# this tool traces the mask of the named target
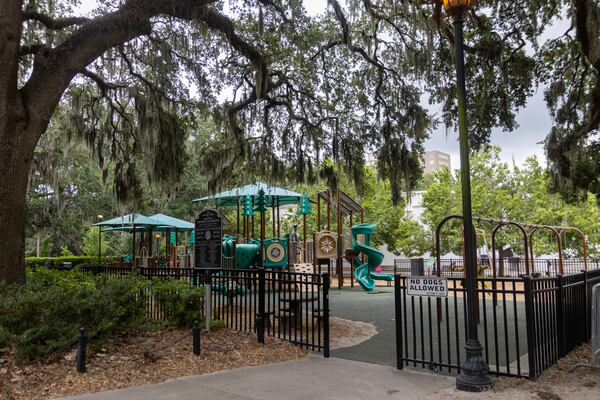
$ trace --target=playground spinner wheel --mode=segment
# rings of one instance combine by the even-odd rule
[[[321,233],[317,238],[317,248],[318,254],[316,255],[320,258],[331,258],[336,257],[337,253],[337,241],[335,237],[331,234],[327,233]]]
[[[278,263],[282,261],[285,255],[285,250],[283,246],[281,244],[277,243],[273,243],[268,246],[267,251],[267,256],[272,263]]]

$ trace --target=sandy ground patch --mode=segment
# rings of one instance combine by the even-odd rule
[[[377,332],[376,328],[373,324],[362,322],[349,320],[336,317],[330,317],[330,349],[338,349],[357,345],[373,337]]]

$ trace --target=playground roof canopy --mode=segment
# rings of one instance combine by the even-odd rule
[[[194,230],[195,226],[193,223],[183,220],[159,213],[148,217],[158,222],[159,222],[159,228],[165,228],[174,229],[182,231],[189,231]]]
[[[361,212],[362,206],[341,190],[339,190],[340,200],[340,204],[341,210],[344,215],[350,215],[351,212]],[[331,195],[330,191],[323,191],[316,193],[319,197],[324,199],[327,203],[332,204],[334,203],[336,198],[336,194]]]
[[[96,223],[95,226],[121,227],[134,225],[142,227],[143,226],[157,226],[161,224],[157,221],[144,215],[135,213],[133,214],[129,214],[119,217],[114,218],[104,221]]]
[[[302,194],[278,187],[269,185],[262,182],[257,182],[212,195],[193,200],[194,203],[205,202],[214,202],[216,206],[235,206],[246,196],[257,197],[261,188],[265,193],[268,205],[278,205],[295,204],[300,201]]]
[[[114,231],[132,231],[135,224],[136,229],[142,231],[151,229],[157,231],[173,230],[186,231],[192,231],[195,227],[193,223],[162,214],[156,214],[150,217],[139,214],[129,214],[122,217],[118,217],[105,221],[99,222],[94,226],[108,227],[110,228],[104,230],[105,232]]]

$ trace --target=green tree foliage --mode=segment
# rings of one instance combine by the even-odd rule
[[[423,255],[428,252],[432,251],[433,247],[433,241],[429,231],[426,230],[419,222],[409,218],[403,218],[396,229],[394,237],[395,241],[394,251],[407,257],[418,257]]]
[[[27,199],[27,256],[38,255],[37,248],[39,243],[40,256],[58,256],[65,245],[74,254],[97,254],[97,228],[90,230],[90,226],[98,221],[98,215],[108,218],[135,211],[148,215],[163,213],[190,221],[198,214],[198,206],[191,202],[207,189],[206,181],[199,164],[199,150],[214,126],[209,120],[204,123],[199,131],[189,133],[186,143],[186,163],[181,182],[171,187],[164,187],[142,176],[139,196],[131,203],[120,203],[113,192],[112,175],[104,172],[96,162],[90,162],[91,151],[80,139],[75,138],[68,142],[63,133],[53,128],[44,136],[34,155],[34,164],[31,174],[30,187]],[[103,254],[112,256],[125,254],[130,246],[130,234],[111,233],[103,235]]]
[[[91,226],[87,231],[83,239],[83,253],[88,256],[99,256],[99,249],[102,256],[110,256],[115,255],[113,248],[109,245],[109,241],[107,239],[107,235],[101,235],[98,228]]]
[[[0,17],[5,22],[1,45],[0,79],[0,177],[0,224],[14,230],[0,246],[0,278],[4,281],[22,281],[24,205],[32,152],[50,124],[71,137],[81,137],[89,144],[104,176],[111,174],[114,192],[119,199],[140,202],[145,179],[173,187],[180,185],[186,169],[186,133],[196,130],[203,120],[213,117],[217,127],[202,148],[202,166],[207,173],[210,191],[239,180],[241,176],[268,176],[277,181],[290,177],[298,182],[315,183],[318,176],[332,180],[330,167],[322,168],[324,159],[331,159],[360,187],[364,180],[365,151],[376,151],[381,181],[388,181],[394,204],[419,180],[423,142],[436,122],[422,105],[424,99],[442,104],[441,121],[452,128],[456,113],[451,21],[443,14],[441,1],[415,2],[380,0],[329,0],[325,15],[308,16],[303,1],[105,0],[88,16],[78,15],[77,2],[69,0],[5,0]],[[546,143],[556,182],[571,192],[578,188],[597,191],[597,163],[594,134],[600,124],[598,26],[600,7],[595,0],[562,0],[519,2],[481,0],[467,16],[465,37],[468,113],[477,123],[470,128],[475,149],[487,143],[493,126],[509,131],[516,129],[515,112],[525,104],[539,78],[548,85],[547,100],[556,123]],[[546,27],[559,15],[570,21],[568,31],[559,38],[539,43]],[[60,116],[54,111],[60,103],[66,110]],[[44,224],[43,218],[36,218],[34,228]]]
[[[24,286],[0,287],[0,294],[3,300],[0,304],[0,347],[10,343],[15,345],[18,360],[23,363],[35,361],[57,350],[67,349],[75,343],[81,327],[85,327],[93,345],[100,343],[108,336],[115,333],[133,333],[162,326],[191,326],[192,322],[200,319],[204,297],[203,289],[177,280],[150,280],[134,275],[122,277],[93,276],[87,273],[56,271],[39,268],[30,273]],[[165,312],[167,319],[161,322],[152,320],[148,314],[146,298],[139,293],[146,293],[155,297],[155,301]]]
[[[536,224],[544,224],[562,226],[573,226],[581,229],[588,235],[590,243],[597,243],[600,238],[600,231],[596,225],[600,214],[595,197],[590,193],[585,201],[570,204],[557,194],[550,193],[548,189],[551,178],[549,172],[541,167],[536,158],[529,158],[523,167],[510,167],[499,159],[500,148],[494,147],[487,151],[481,151],[473,155],[471,164],[472,180],[473,215]],[[424,194],[424,220],[433,232],[440,221],[449,214],[461,214],[461,188],[459,171],[452,173],[446,169],[435,173],[435,180]],[[443,251],[461,252],[461,232],[460,223],[449,223],[443,234]],[[508,244],[517,251],[522,251],[522,235],[512,228],[499,235],[499,244]],[[485,245],[491,248],[491,232],[493,226],[485,222],[476,222],[478,245]],[[548,235],[540,234],[536,240],[535,254],[554,252],[556,248],[553,239]],[[580,254],[581,250],[580,238],[568,235],[566,245],[567,250],[573,254]],[[596,246],[592,246],[592,252],[597,254]]]
[[[586,200],[586,192],[591,190],[597,197],[600,193],[600,142],[597,134],[600,127],[600,4],[595,0],[553,0],[540,3],[540,16],[546,20],[555,15],[564,16],[564,33],[543,43],[536,54],[537,58],[536,72],[542,83],[546,86],[545,99],[553,121],[553,126],[546,140],[546,146],[553,186],[570,200],[577,199]]]

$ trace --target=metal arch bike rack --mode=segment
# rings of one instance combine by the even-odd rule
[[[588,271],[587,248],[587,242],[586,235],[579,229],[575,227],[523,223],[506,220],[473,216],[474,222],[487,222],[495,225],[492,231],[492,263],[493,277],[497,278],[495,253],[496,247],[495,238],[500,228],[507,226],[515,226],[522,232],[523,236],[526,276],[534,271],[534,257],[533,244],[534,234],[540,230],[546,230],[551,232],[554,236],[556,240],[560,274],[564,274],[563,261],[563,244],[561,238],[561,234],[568,232],[574,232],[581,236],[582,246],[582,255],[584,263],[584,270]],[[435,234],[436,272],[439,277],[441,274],[441,230],[447,222],[453,219],[457,219],[462,220],[462,215],[458,214],[453,214],[445,217],[436,227]],[[530,230],[528,235],[526,228]]]
[[[492,254],[492,264],[493,278],[497,278],[496,265],[496,256],[495,252],[496,248],[496,236],[498,232],[501,228],[506,227],[515,226],[520,230],[523,235],[523,243],[524,247],[525,259],[526,275],[529,275],[529,256],[527,234],[525,229],[523,225],[519,223],[510,221],[499,221],[492,231],[492,246],[491,250]]]
[[[532,229],[529,236],[529,249],[531,254],[532,266],[533,267],[534,252],[534,248],[533,244],[534,234],[541,229],[545,229],[549,231],[554,234],[556,241],[558,256],[559,267],[559,271],[560,275],[564,274],[563,262],[562,253],[562,241],[560,235],[559,228],[551,226],[541,225],[531,225]]]

